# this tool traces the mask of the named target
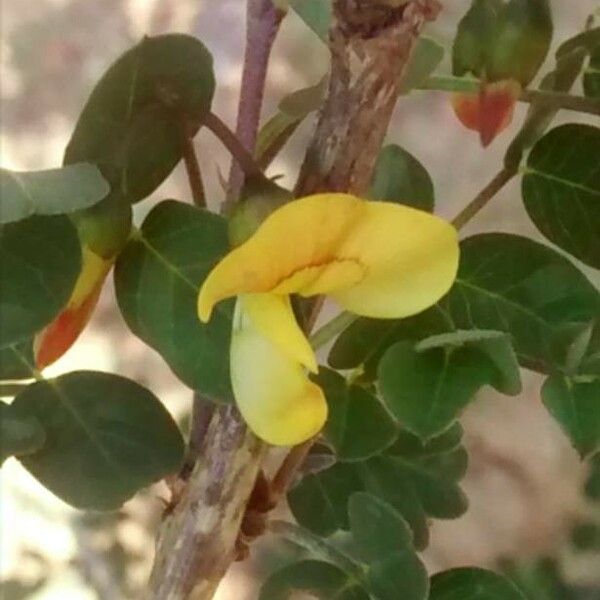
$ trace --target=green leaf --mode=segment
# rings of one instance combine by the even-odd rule
[[[147,37],[120,57],[107,71],[95,87],[81,114],[65,154],[65,164],[84,161],[96,163],[114,191],[124,202],[134,203],[149,195],[169,174],[182,157],[182,134],[194,135],[210,108],[215,86],[211,55],[200,41],[189,35],[169,34],[155,37]]]
[[[459,23],[452,50],[452,71],[454,75],[461,76],[471,74],[478,78],[483,78],[488,68],[489,58],[492,44],[497,32],[499,16],[502,10],[502,0],[473,0],[471,6]]]
[[[305,560],[287,566],[277,571],[266,580],[260,591],[259,600],[288,600],[296,590],[308,591],[317,598],[324,600],[369,600],[370,596],[351,576],[336,566],[329,563],[315,560]]]
[[[400,93],[405,94],[411,90],[422,85],[435,70],[443,59],[444,53],[444,48],[432,39],[425,36],[420,36],[417,40],[413,51],[400,85]]]
[[[0,348],[20,342],[38,332],[58,314],[67,303],[79,274],[81,263],[80,243],[74,226],[66,216],[35,216],[16,222],[0,226],[0,332]]]
[[[526,210],[540,232],[552,242],[590,266],[600,268],[600,172],[597,167],[597,158],[600,154],[600,129],[589,125],[579,124],[566,124],[553,129],[537,142],[530,153],[522,183],[522,193]]]
[[[584,73],[583,80],[583,84],[585,95],[594,98],[600,98],[600,42],[598,38],[600,38],[600,29],[596,29],[596,46],[591,54],[589,63]]]
[[[361,319],[347,329],[336,341],[328,360],[334,368],[353,368],[364,363],[368,373],[373,373],[384,351],[398,340],[419,340],[424,337],[462,329],[488,329],[509,333],[519,362],[522,366],[543,372],[564,368],[566,350],[562,331],[566,325],[586,325],[597,318],[600,310],[600,295],[591,283],[565,258],[553,250],[525,237],[502,233],[491,233],[473,236],[461,242],[461,259],[456,282],[447,296],[434,307],[412,318],[394,321],[380,321],[372,319]],[[593,344],[590,352],[595,352],[600,346]],[[600,344],[600,333],[596,341]]]
[[[9,457],[13,456],[30,454],[38,450],[44,446],[46,439],[46,434],[40,422],[34,417],[27,417],[23,418],[15,415],[12,406],[4,403],[0,401],[0,465]]]
[[[411,341],[396,343],[386,351],[379,365],[379,385],[383,399],[386,405],[403,426],[425,440],[441,433],[456,420],[462,410],[471,400],[476,391],[494,377],[493,368],[489,360],[478,351],[468,347],[460,350],[451,350],[439,348],[424,352],[418,352]]]
[[[22,342],[4,348],[0,348],[0,381],[7,380],[13,380],[32,379],[31,371],[28,365],[34,364],[35,360],[33,352],[33,336]]]
[[[388,145],[382,149],[378,157],[368,197],[374,200],[381,200],[399,203],[432,213],[434,206],[434,192],[433,183],[427,171],[417,159],[398,145]]]
[[[504,4],[501,0],[474,0],[469,10],[459,24],[453,47],[453,74],[460,76],[470,73],[480,79],[491,82],[508,79],[516,80],[523,86],[528,84],[541,66],[548,51],[552,36],[552,21],[548,0],[510,0]]]
[[[175,422],[158,399],[149,391],[133,381],[116,375],[90,371],[78,371],[50,380],[35,383],[16,397],[11,407],[16,418],[37,419],[45,430],[46,442],[39,451],[18,458],[25,467],[45,486],[63,500],[78,508],[93,510],[111,510],[117,508],[138,490],[176,470],[179,466],[183,456],[183,440]]]
[[[320,106],[328,79],[324,77],[317,84],[299,90],[283,98],[279,105],[279,111],[265,123],[260,129],[256,143],[255,156],[261,167],[266,168],[288,140],[300,124],[310,113],[316,111]]]
[[[477,568],[457,568],[435,574],[431,579],[431,591],[429,600],[487,600],[526,600],[520,591],[516,588],[512,582],[503,576],[488,570]]]
[[[312,29],[321,40],[327,43],[330,24],[332,17],[332,0],[290,0],[290,5],[311,30]]]
[[[110,190],[109,186],[95,166],[86,163],[82,163],[55,169],[38,171],[18,172],[0,168],[0,195],[2,202],[0,209],[0,224],[21,220],[34,214],[45,215],[63,214],[94,205],[107,195]]]
[[[521,163],[524,152],[534,144],[544,133],[549,126],[559,110],[555,102],[542,96],[531,103],[521,128],[509,146],[504,158],[504,164],[507,169],[516,171]],[[571,89],[581,70],[588,51],[586,40],[588,31],[566,40],[555,53],[555,68],[545,75],[540,84],[540,89],[557,92],[567,92]]]
[[[519,394],[522,388],[518,362],[511,344],[510,337],[505,333],[497,331],[481,330],[459,330],[452,332],[429,337],[419,342],[415,348],[420,352],[435,348],[442,348],[455,349],[463,347],[473,347],[490,360],[495,369],[495,377],[489,382],[493,387],[504,394],[513,395]]]
[[[564,376],[554,375],[547,379],[542,388],[542,399],[545,406],[568,436],[574,446],[583,458],[595,453],[600,449],[600,379],[592,379],[588,381],[575,381]]]
[[[490,54],[486,72],[491,82],[506,79],[514,79],[524,87],[531,81],[544,61],[549,49],[553,32],[553,25],[549,0],[511,0],[502,7],[494,41],[490,45]]]
[[[407,600],[423,600],[427,599],[429,586],[427,571],[417,556],[413,547],[411,530],[394,507],[371,494],[360,492],[351,496],[348,505],[350,528],[352,537],[361,557],[368,563],[367,580],[371,593],[380,600],[396,600],[400,598]]]
[[[397,434],[396,425],[377,398],[360,386],[348,385],[344,378],[332,370],[321,368],[314,381],[324,390],[329,409],[328,417],[324,432],[326,440],[331,444],[340,460],[347,461],[364,459],[380,452],[393,443]]]
[[[349,524],[346,508],[348,499],[354,492],[367,491],[381,498],[392,505],[409,524],[413,532],[415,546],[422,550],[428,543],[428,517],[443,518],[455,518],[463,514],[467,507],[466,500],[457,483],[466,470],[467,454],[460,444],[461,428],[457,425],[447,432],[425,444],[408,432],[401,432],[399,440],[382,455],[358,462],[336,464],[327,469],[306,476],[288,495],[289,506],[298,522],[318,535],[327,536],[338,530],[348,530]]]
[[[115,270],[115,284],[118,304],[130,329],[145,342],[160,353],[177,376],[188,386],[203,393],[214,401],[232,401],[228,360],[231,330],[232,302],[218,305],[209,323],[203,325],[197,317],[197,297],[200,286],[211,269],[228,250],[227,224],[221,217],[187,204],[169,200],[159,204],[147,216],[138,235],[134,236],[118,259]]]

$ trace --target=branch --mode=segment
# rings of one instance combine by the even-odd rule
[[[306,195],[322,191],[338,191],[362,194],[369,185],[377,158],[388,128],[392,112],[399,96],[399,83],[417,38],[426,21],[435,19],[439,10],[437,0],[415,0],[396,9],[381,9],[385,1],[364,3],[359,0],[334,0],[334,21],[329,35],[332,54],[331,74],[328,91],[313,138],[308,148],[296,187],[296,196]],[[272,482],[276,498],[284,495],[309,452],[314,439],[293,448],[282,463]],[[349,324],[346,315],[329,323],[312,338],[312,343],[320,345],[329,334],[327,329]]]
[[[268,65],[271,50],[282,19],[285,13],[275,8],[271,0],[247,0],[246,45],[236,128],[236,136],[241,143],[249,152],[253,152],[256,142]],[[238,197],[244,181],[244,172],[238,163],[232,162],[229,178],[227,201],[228,205],[235,201]]]
[[[205,117],[204,124],[224,145],[245,174],[259,177],[263,176],[262,172],[249,151],[243,146],[238,138],[220,118],[215,113],[210,113]]]
[[[594,115],[600,115],[600,100],[596,98],[577,96],[565,93],[539,89],[535,90],[524,89],[517,101],[528,103],[543,101],[548,108],[569,110]],[[482,83],[477,79],[449,76],[431,76],[418,89],[423,90],[452,92],[477,93]]]
[[[193,203],[197,206],[202,207],[206,206],[204,187],[200,168],[197,156],[195,150],[193,138],[187,123],[184,121],[181,125],[182,133],[182,153],[189,184],[192,195]]]
[[[505,167],[497,173],[495,177],[484,187],[470,203],[466,205],[456,217],[452,220],[452,224],[459,230],[478,213],[517,173],[517,169],[509,169]]]
[[[399,80],[418,36],[426,20],[434,17],[439,6],[436,0],[413,0],[398,9],[392,9],[376,0],[367,3],[360,0],[335,0],[331,35],[332,69],[328,93],[300,175],[297,190],[304,195],[327,189],[360,193],[367,187],[399,93]],[[180,499],[163,523],[158,538],[156,558],[150,581],[150,600],[208,600],[212,598],[219,581],[237,555],[236,545],[245,508],[257,477],[266,446],[247,430],[236,408],[224,406],[217,410],[210,424],[201,452]],[[244,154],[239,151],[237,139],[212,115],[206,124],[217,134],[243,166]],[[286,474],[281,474],[279,480],[291,481],[298,461],[289,459]],[[301,457],[303,450],[295,449],[292,456]],[[245,514],[247,521],[252,521],[252,512]]]

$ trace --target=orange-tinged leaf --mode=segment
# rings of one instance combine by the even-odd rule
[[[68,304],[55,320],[36,335],[34,342],[34,354],[37,369],[42,369],[59,359],[74,343],[88,322],[96,305],[105,279],[113,263],[113,260],[105,260],[95,254],[85,247],[82,248],[82,269]]]

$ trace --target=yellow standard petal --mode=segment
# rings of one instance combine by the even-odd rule
[[[231,347],[231,377],[234,394],[239,410],[250,428],[258,437],[273,445],[296,445],[316,435],[324,425],[327,414],[327,404],[321,389],[308,379],[300,363],[291,358],[288,353],[281,351],[279,344],[263,334],[243,308],[243,298],[237,301]]]
[[[392,203],[366,201],[347,194],[320,194],[293,201],[272,213],[249,240],[228,254],[210,273],[201,289],[198,302],[200,320],[208,321],[214,304],[225,298],[243,293],[298,293],[302,295],[330,294],[346,308],[358,314],[381,318],[397,318],[412,315],[425,309],[445,294],[454,280],[458,263],[458,243],[455,229],[440,218],[412,208]]]

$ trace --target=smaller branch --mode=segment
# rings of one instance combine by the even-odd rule
[[[543,101],[553,108],[574,111],[594,115],[600,115],[600,101],[596,98],[591,98],[546,90],[526,90],[522,91],[518,100],[521,102],[530,103]],[[448,76],[431,76],[418,89],[422,90],[452,92],[475,93],[479,91],[481,83],[479,80],[467,78]]]
[[[540,90],[524,90],[518,100],[529,103],[538,102],[548,103],[553,108],[568,110],[594,115],[600,115],[600,99],[596,98],[580,96],[576,96],[565,93]]]
[[[518,170],[503,168],[477,195],[469,204],[465,206],[457,216],[452,220],[452,224],[459,230],[476,215],[516,174]]]
[[[246,43],[236,129],[236,135],[240,142],[248,151],[253,152],[255,147],[264,93],[266,77],[271,50],[285,12],[276,8],[271,0],[248,0],[247,7]],[[231,203],[236,201],[243,185],[244,177],[244,170],[240,163],[233,162],[230,170],[227,200]]]
[[[204,125],[220,140],[237,162],[246,174],[259,177],[264,176],[251,153],[242,145],[236,136],[222,120],[215,113],[209,113],[205,118]]]
[[[296,474],[304,462],[310,450],[314,443],[315,439],[311,438],[303,443],[292,447],[281,464],[271,483],[271,500],[274,506],[284,496],[296,477]]]
[[[359,318],[356,314],[345,311],[343,311],[324,325],[313,334],[310,337],[310,343],[314,350],[318,350],[325,345],[348,327]]]
[[[194,145],[194,141],[189,132],[186,123],[182,123],[182,153],[193,201],[196,206],[202,207],[206,207],[205,192],[200,167]]]

